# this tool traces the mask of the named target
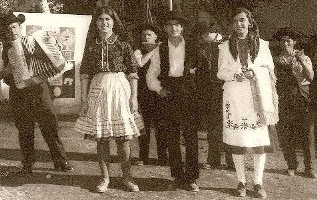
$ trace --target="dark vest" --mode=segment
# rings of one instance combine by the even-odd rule
[[[151,63],[151,60],[150,60],[145,64],[144,65],[144,66],[138,69],[138,77],[139,75],[138,88],[140,92],[141,92],[145,91],[144,92],[148,91],[147,85],[146,82],[146,75],[148,70]],[[141,48],[141,52],[143,56],[144,54],[149,53],[149,51],[147,50],[145,50]]]
[[[161,64],[160,62],[161,69],[161,73],[159,78],[161,81],[163,88],[166,83],[167,78],[168,80],[168,75],[170,67],[169,61],[169,57],[168,40],[166,39],[160,46],[160,58]],[[183,76],[185,79],[190,78],[190,70],[191,68],[195,68],[196,62],[197,60],[195,55],[196,51],[196,47],[190,42],[186,40],[185,43],[185,55],[184,68],[184,72]]]

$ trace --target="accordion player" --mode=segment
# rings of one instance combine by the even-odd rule
[[[48,79],[53,77],[63,70],[65,61],[58,46],[52,42],[43,31],[36,31],[32,36],[28,37],[22,36],[20,40],[18,39],[5,44],[6,50],[4,53],[6,54],[6,66],[13,76],[15,86],[19,89],[27,88],[30,85],[38,84]]]

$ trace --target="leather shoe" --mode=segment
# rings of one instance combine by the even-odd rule
[[[140,190],[137,184],[135,183],[134,182],[132,178],[124,178],[123,181],[123,185],[131,192],[136,192],[140,191]]]
[[[174,191],[181,188],[183,186],[184,182],[183,180],[179,178],[176,178],[169,184],[168,189],[169,190]]]
[[[314,170],[305,170],[305,176],[309,178],[316,179],[317,177],[316,171],[315,173]]]
[[[164,160],[158,160],[157,165],[160,166],[168,166],[168,161]]]
[[[239,181],[237,188],[237,196],[240,197],[246,197],[246,193],[247,189],[246,191],[246,185],[244,183],[240,182]]]
[[[203,163],[202,165],[202,169],[211,169],[211,165],[207,163]]]
[[[267,197],[266,191],[264,190],[260,184],[256,184],[255,186],[254,184],[254,188],[255,196],[258,198],[266,199]]]
[[[33,173],[32,168],[31,166],[23,166],[20,171],[17,172],[18,175],[24,176],[28,176],[32,174]]]
[[[55,169],[58,171],[67,172],[74,171],[74,169],[72,165],[68,162],[66,160],[66,162],[58,164],[55,165]]]
[[[196,180],[192,180],[194,181],[189,181],[189,191],[194,192],[199,192],[200,189],[199,188],[198,183],[197,185]]]
[[[234,166],[228,166],[227,165],[226,170],[235,172],[236,170]]]
[[[134,164],[137,166],[143,166],[144,165],[144,161],[140,160],[136,161]]]
[[[295,176],[296,170],[294,169],[288,169],[287,172],[288,176]]]
[[[100,193],[103,193],[107,191],[108,189],[109,182],[109,178],[102,178],[96,188],[96,191]]]

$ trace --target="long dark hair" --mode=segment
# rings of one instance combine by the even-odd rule
[[[98,18],[101,14],[106,14],[110,16],[113,19],[114,23],[113,32],[121,37],[124,37],[124,33],[125,33],[124,27],[122,23],[114,9],[113,9],[109,6],[101,6],[103,7],[98,7],[94,12],[91,23],[90,28],[90,33],[92,37],[99,37],[99,32],[96,22]]]
[[[240,7],[233,10],[231,19],[232,19],[237,15],[243,12],[244,13],[246,14],[250,24],[248,28],[248,33],[247,37],[249,52],[250,50],[251,61],[254,62],[254,61],[257,56],[259,52],[259,38],[260,40],[259,34],[259,30],[257,24],[254,19],[254,17],[251,12],[247,9],[242,7]],[[229,48],[230,52],[235,59],[236,61],[238,56],[237,43],[238,38],[236,33],[233,33],[229,40]]]

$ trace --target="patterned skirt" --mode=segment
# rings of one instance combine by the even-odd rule
[[[88,110],[85,116],[80,116],[76,122],[75,126],[75,130],[85,135],[85,138],[105,139],[109,138],[131,139],[140,135],[140,130],[144,128],[143,121],[139,113],[131,113],[130,108],[129,101],[131,94],[131,89],[130,84],[123,72],[117,73],[100,73],[94,76],[91,82],[88,97]]]

